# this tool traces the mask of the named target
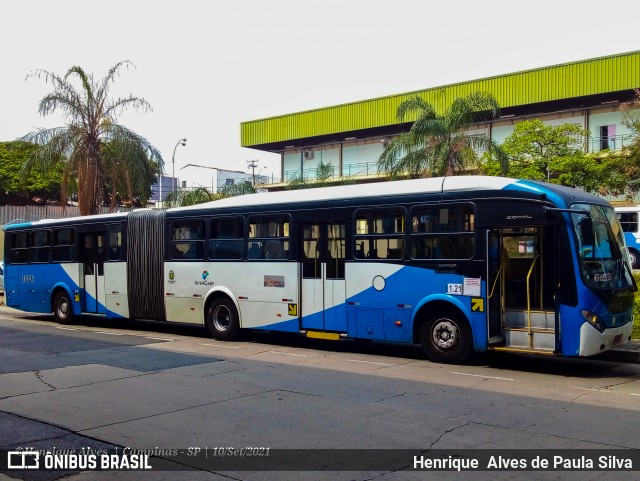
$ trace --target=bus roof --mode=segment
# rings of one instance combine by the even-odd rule
[[[533,196],[555,197],[555,204],[568,204],[572,202],[581,201],[593,203],[608,204],[604,199],[572,188],[542,182],[519,180],[511,178],[491,176],[447,176],[449,177],[426,178],[351,185],[334,186],[308,189],[248,194],[191,206],[168,209],[169,214],[193,210],[257,206],[280,205],[354,199],[378,198],[397,195],[442,194],[458,192],[479,193],[506,191],[528,193]],[[554,201],[553,197],[547,200]]]

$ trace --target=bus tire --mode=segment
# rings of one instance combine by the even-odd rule
[[[629,249],[629,257],[632,269],[639,269],[640,267],[640,254],[634,249]]]
[[[236,308],[233,302],[226,298],[217,298],[210,302],[207,307],[206,312],[205,323],[208,334],[215,339],[223,341],[230,341],[238,334],[239,328],[239,316]]]
[[[463,362],[470,354],[472,347],[471,331],[466,320],[461,319],[460,315],[452,315],[449,313],[442,313],[429,318],[422,326],[420,330],[420,339],[423,350],[432,361],[441,363],[456,364]]]
[[[53,311],[54,317],[58,323],[63,324],[70,324],[74,322],[75,316],[73,310],[73,305],[71,300],[69,296],[66,292],[60,291],[54,296],[53,305]]]

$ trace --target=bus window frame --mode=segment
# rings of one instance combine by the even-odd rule
[[[350,230],[353,243],[353,259],[357,261],[370,261],[393,262],[402,261],[407,258],[407,229],[408,209],[403,205],[394,204],[392,205],[384,205],[372,207],[360,207],[355,209],[351,217],[353,224]],[[400,218],[403,224],[399,232],[363,233],[357,233],[358,228],[359,214],[363,212],[370,214],[364,216],[367,223],[367,229],[371,224],[372,219],[379,219],[374,214],[386,212],[389,213],[395,212],[401,214]],[[400,255],[395,257],[389,257],[392,248],[387,245],[387,255],[384,257],[380,257],[378,251],[378,241],[387,241],[388,245],[390,240],[394,240],[399,241],[400,247],[394,247],[393,250],[401,249]],[[367,242],[370,248],[366,252],[362,243]],[[394,224],[399,218],[394,216],[393,218]]]
[[[478,231],[477,226],[477,205],[473,202],[457,202],[449,204],[420,204],[412,206],[409,212],[409,222],[407,226],[409,232],[408,251],[409,258],[413,261],[437,261],[439,262],[452,260],[461,261],[471,260],[475,258],[477,251],[477,235]],[[413,232],[413,225],[414,217],[419,215],[415,211],[431,209],[438,210],[460,208],[468,207],[471,211],[466,213],[473,216],[473,220],[468,221],[473,224],[469,230],[452,230],[434,229],[428,232]],[[450,245],[451,240],[462,239],[470,239],[470,253],[464,257],[446,256],[442,244],[442,239],[446,239]],[[414,255],[414,243],[419,240],[426,242],[422,245],[431,249],[431,254],[434,254],[437,246],[440,246],[441,255],[425,257],[418,257]],[[427,245],[427,240],[431,240],[431,244]],[[433,242],[438,239],[438,244]]]
[[[214,261],[239,261],[243,259],[246,253],[245,248],[246,242],[247,220],[245,216],[240,214],[232,214],[230,215],[213,216],[207,219],[207,228],[206,251],[207,259]],[[240,220],[242,224],[240,230],[240,234],[236,237],[213,237],[213,222],[225,221],[223,220]],[[241,247],[239,257],[217,257],[212,255],[219,246],[213,245],[218,242],[225,244],[233,242],[235,244],[239,242]]]

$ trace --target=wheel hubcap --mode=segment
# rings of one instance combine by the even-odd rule
[[[450,320],[446,319],[437,322],[433,328],[432,333],[432,340],[435,346],[442,350],[449,350],[456,346],[459,340],[459,331],[457,325]]]
[[[64,300],[61,300],[58,307],[58,312],[61,318],[62,317],[67,317],[69,307],[68,303]]]
[[[229,309],[224,306],[216,306],[213,311],[212,316],[214,327],[219,331],[226,331],[229,327],[231,322]]]

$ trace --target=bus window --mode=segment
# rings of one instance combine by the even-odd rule
[[[122,243],[122,224],[112,224],[108,226],[108,253],[107,257],[109,261],[117,261],[122,259],[124,254]]]
[[[257,259],[286,260],[289,256],[290,221],[288,216],[280,215],[269,215],[267,216],[253,216],[249,218],[249,237],[247,240],[247,258],[253,260]]]
[[[53,236],[52,260],[55,262],[69,262],[74,260],[75,254],[75,232],[73,228],[54,229]]]
[[[9,246],[10,244],[9,262],[12,264],[23,264],[29,262],[29,238],[28,233],[24,232],[10,234],[10,239]]]
[[[212,219],[210,225],[208,247],[208,255],[210,259],[242,259],[244,252],[244,218],[240,217],[224,217],[226,218]]]
[[[185,221],[174,221],[172,224],[172,236],[171,240],[172,248],[171,255],[172,259],[196,259],[200,260],[204,259],[204,239],[205,225],[204,220],[189,220]]]
[[[398,260],[404,258],[404,210],[399,208],[364,210],[356,211],[355,228],[355,247],[354,258],[359,259],[371,259]]]
[[[474,256],[475,244],[474,239],[475,217],[473,205],[464,205],[462,206],[434,207],[422,207],[412,210],[411,243],[411,258],[416,259],[468,259]]]
[[[47,263],[50,261],[51,251],[51,232],[47,229],[42,231],[37,231],[32,233],[32,242],[30,252],[30,260],[34,263]]]
[[[345,279],[345,265],[346,243],[346,239],[345,224],[330,224],[327,226],[328,234],[327,256],[326,265],[327,272],[326,275],[327,279]]]

